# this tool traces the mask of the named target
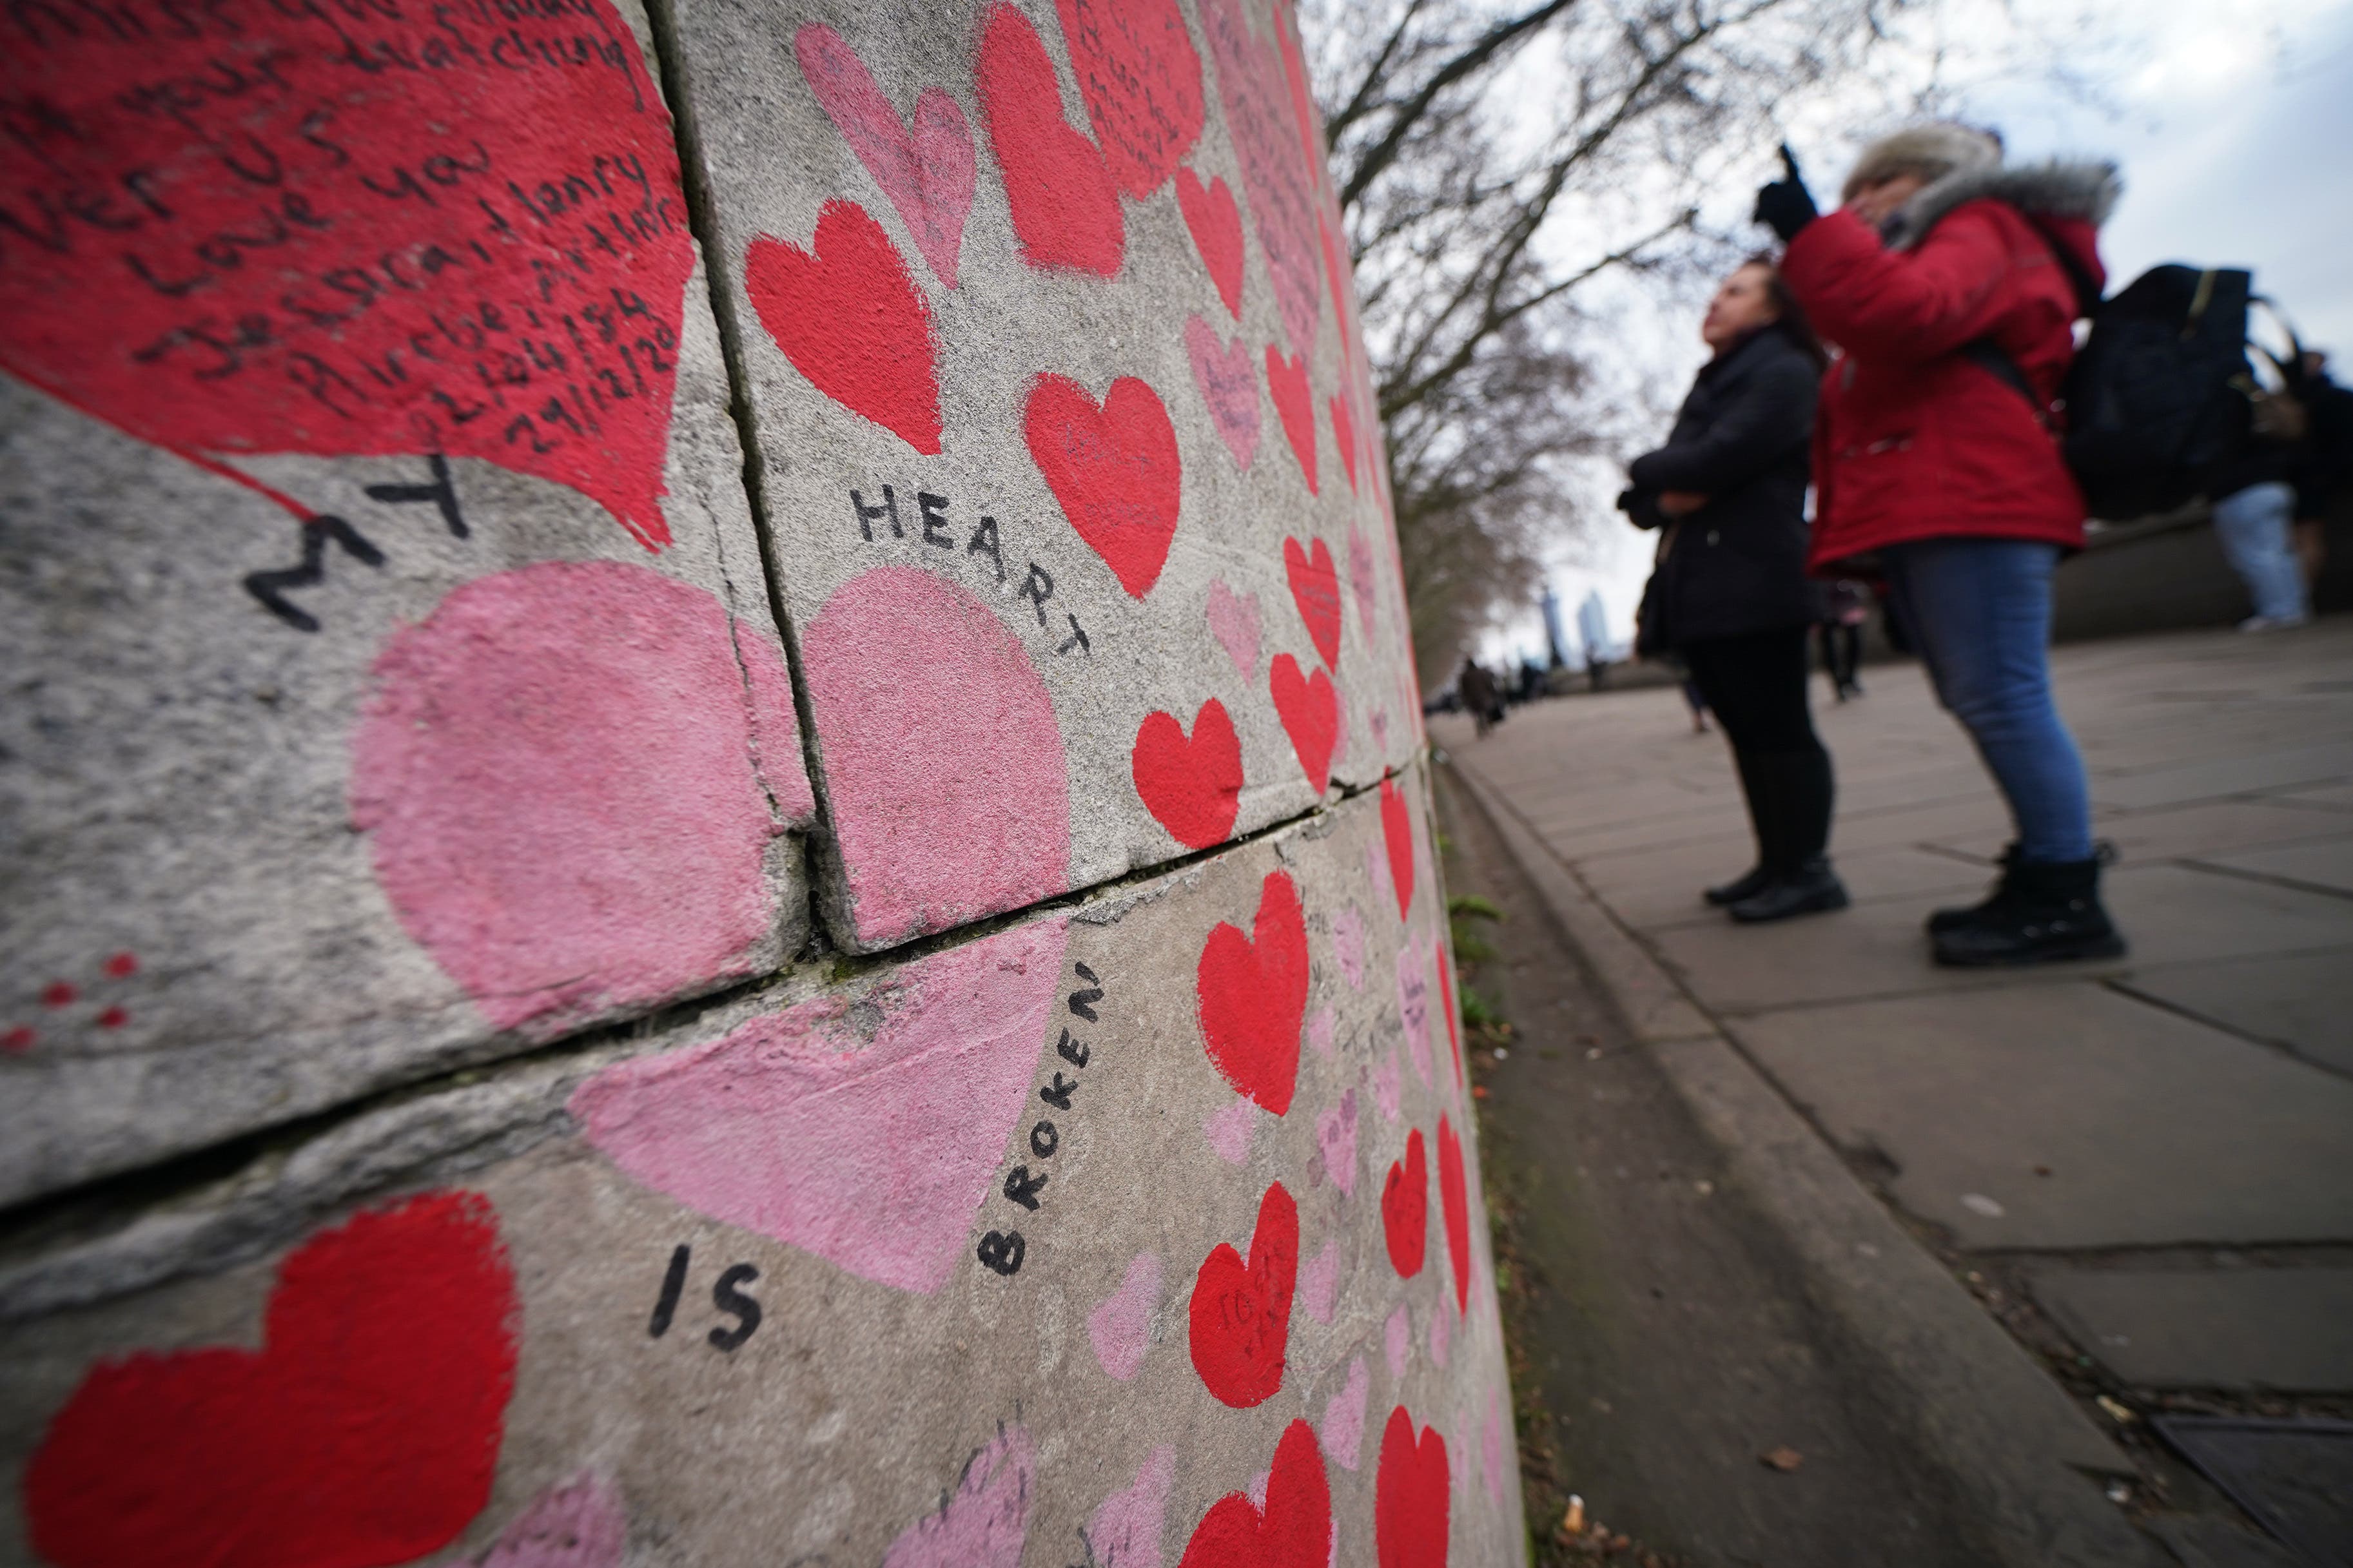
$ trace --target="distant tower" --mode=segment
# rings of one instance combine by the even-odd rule
[[[1606,658],[1609,645],[1605,610],[1598,590],[1589,590],[1577,614],[1577,626],[1588,663]]]
[[[1546,630],[1549,658],[1549,668],[1558,669],[1567,663],[1564,652],[1565,638],[1560,618],[1560,601],[1548,584],[1543,591],[1540,603]]]

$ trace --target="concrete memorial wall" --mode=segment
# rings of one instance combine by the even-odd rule
[[[1523,1559],[1514,1439],[1396,552],[1362,340],[1293,18],[1264,0],[1072,0],[975,6],[605,0],[39,0],[0,16],[0,1562],[582,1568],[744,1561],[922,1565],[1497,1563]]]

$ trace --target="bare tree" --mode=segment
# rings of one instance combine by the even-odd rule
[[[1594,522],[1572,467],[1620,442],[1625,375],[1608,363],[1608,312],[1627,300],[1627,281],[1713,268],[1756,237],[1738,222],[1783,127],[1894,46],[1915,0],[1307,0],[1302,16],[1362,302],[1422,673],[1435,679],[1501,608],[1525,602],[1548,542]]]

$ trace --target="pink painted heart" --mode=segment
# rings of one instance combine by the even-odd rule
[[[1198,313],[1187,320],[1185,337],[1195,381],[1211,416],[1213,426],[1241,469],[1248,470],[1261,430],[1257,378],[1250,357],[1239,336],[1229,346],[1222,344],[1215,329]]]
[[[1360,528],[1352,521],[1346,546],[1348,576],[1360,617],[1360,627],[1368,645],[1374,642],[1376,634],[1377,589],[1374,555]]]
[[[1098,1362],[1106,1374],[1118,1382],[1129,1382],[1137,1374],[1148,1346],[1151,1320],[1157,1305],[1161,1280],[1161,1263],[1156,1254],[1146,1250],[1130,1261],[1119,1289],[1097,1305],[1088,1318],[1088,1332]]]
[[[1211,630],[1244,681],[1254,679],[1261,638],[1261,616],[1256,596],[1234,592],[1221,578],[1212,579],[1208,595],[1207,617]]]
[[[627,1552],[628,1517],[617,1488],[590,1473],[541,1493],[522,1513],[502,1530],[490,1552],[475,1561],[475,1568],[620,1568]]]
[[[1270,343],[1264,352],[1269,390],[1288,442],[1301,466],[1310,494],[1318,494],[1315,421],[1306,359],[1303,353],[1286,359]]]
[[[1320,1436],[1325,1452],[1336,1463],[1352,1473],[1357,1467],[1369,1394],[1369,1373],[1363,1356],[1353,1359],[1345,1384],[1327,1403]]]
[[[1059,918],[1018,927],[907,963],[856,1005],[840,996],[823,996],[751,1021],[717,1041],[609,1066],[575,1089],[569,1105],[589,1142],[628,1176],[699,1213],[798,1247],[867,1280],[927,1295],[944,1284],[964,1255],[967,1236],[1027,1105],[1060,975],[1068,922]]]
[[[813,22],[801,26],[795,37],[795,53],[805,78],[822,106],[898,213],[933,271],[950,289],[956,287],[961,237],[975,195],[976,163],[973,135],[960,108],[943,88],[928,86],[918,94],[911,132],[851,47],[832,27]]]
[[[1412,1340],[1409,1309],[1400,1302],[1392,1311],[1386,1322],[1384,1336],[1385,1357],[1393,1381],[1402,1379],[1409,1361]]]
[[[1246,1163],[1256,1129],[1257,1107],[1247,1099],[1238,1099],[1210,1114],[1204,1121],[1204,1135],[1218,1157],[1230,1164],[1240,1165]]]
[[[1401,1106],[1402,1071],[1396,1050],[1393,1045],[1387,1057],[1371,1070],[1370,1079],[1376,1102],[1388,1121],[1394,1122],[1398,1119]]]
[[[1365,933],[1363,918],[1354,904],[1349,904],[1335,915],[1332,923],[1333,946],[1351,989],[1361,988],[1365,976]]]
[[[1299,1297],[1301,1307],[1313,1321],[1326,1324],[1334,1321],[1339,1288],[1340,1258],[1338,1241],[1336,1237],[1327,1240],[1313,1259],[1302,1268],[1299,1277]]]
[[[1429,990],[1426,963],[1418,943],[1409,941],[1398,951],[1396,966],[1397,995],[1410,1059],[1420,1081],[1426,1088],[1431,1084],[1431,1058],[1429,1025]]]
[[[1316,1124],[1316,1141],[1324,1169],[1344,1195],[1352,1195],[1357,1170],[1357,1104],[1355,1090],[1345,1091],[1338,1104],[1319,1114]]]
[[[1161,1539],[1176,1467],[1176,1447],[1163,1443],[1153,1449],[1129,1486],[1103,1499],[1082,1532],[1087,1562],[1109,1568],[1159,1568]]]
[[[1328,401],[1328,407],[1335,432],[1336,444],[1351,491],[1355,491],[1357,486],[1356,464],[1358,456],[1348,402],[1344,395],[1335,394]]]
[[[1033,1444],[1023,1427],[1007,1427],[967,1460],[954,1490],[941,1492],[939,1504],[905,1529],[883,1556],[881,1568],[1018,1568],[1025,1546],[1029,1510],[1036,1500],[1036,1467]]]
[[[1328,545],[1320,538],[1314,540],[1312,551],[1303,550],[1295,539],[1286,537],[1283,547],[1286,575],[1294,604],[1324,664],[1335,672],[1341,651],[1341,599],[1336,570]]]
[[[1306,1027],[1306,1039],[1310,1047],[1326,1060],[1332,1059],[1335,1047],[1336,1016],[1329,1005],[1319,1008],[1310,1018]]]
[[[1240,319],[1244,279],[1244,246],[1237,202],[1223,177],[1214,177],[1206,188],[1189,168],[1178,170],[1176,186],[1180,210],[1198,252],[1224,304],[1236,321]]]

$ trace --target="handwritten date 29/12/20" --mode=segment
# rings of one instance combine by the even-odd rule
[[[1050,1176],[1041,1166],[1055,1156],[1060,1145],[1060,1131],[1054,1121],[1041,1116],[1028,1131],[1029,1153],[1042,1164],[1034,1175],[1028,1162],[1016,1163],[1007,1173],[1001,1190],[1004,1199],[1029,1213],[1038,1214]],[[998,1275],[1009,1278],[1020,1270],[1026,1256],[1027,1242],[1018,1229],[990,1229],[977,1244],[977,1260]],[[1082,962],[1073,963],[1074,973],[1082,984],[1067,994],[1066,1006],[1071,1016],[1087,1023],[1099,1022],[1097,1005],[1106,994],[1102,981],[1092,968]],[[1039,1099],[1051,1110],[1071,1113],[1080,1082],[1057,1067],[1052,1069],[1050,1081],[1039,1088]],[[1063,1027],[1055,1047],[1059,1061],[1082,1072],[1092,1059],[1092,1047]]]

